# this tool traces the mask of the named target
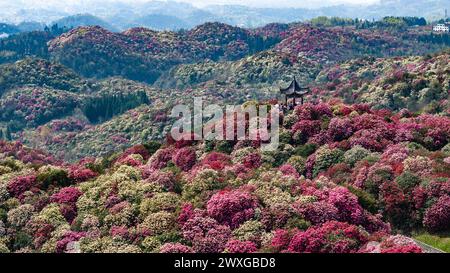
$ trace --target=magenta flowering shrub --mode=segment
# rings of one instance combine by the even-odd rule
[[[203,166],[207,166],[212,169],[217,170],[221,170],[225,168],[227,166],[231,164],[231,157],[228,155],[221,153],[215,152],[211,152],[205,156],[201,162]]]
[[[300,142],[303,143],[310,137],[311,137],[320,132],[320,121],[312,120],[306,120],[300,119],[299,121],[292,126],[292,131],[295,139]]]
[[[41,151],[27,148],[22,143],[18,141],[14,142],[5,142],[4,140],[0,140],[0,152],[6,156],[12,156],[17,159],[22,161],[25,163],[31,163],[39,165],[46,164],[57,164],[58,162],[51,156]]]
[[[194,253],[194,252],[191,247],[184,245],[180,243],[167,243],[160,247],[160,253]]]
[[[129,165],[127,166],[138,167],[142,165],[143,165],[143,157],[137,154],[132,154],[120,159],[120,160],[117,161],[116,164]]]
[[[56,245],[56,252],[58,253],[62,253],[67,251],[67,245],[72,242],[77,241],[86,236],[87,235],[83,232],[74,232],[70,231],[65,234],[62,239],[59,240]]]
[[[257,153],[253,153],[244,157],[242,160],[243,165],[247,168],[251,169],[255,169],[261,166],[261,155]]]
[[[144,145],[136,145],[132,147],[125,150],[117,160],[118,161],[120,161],[125,158],[131,155],[141,155],[144,161],[148,160],[150,156],[150,154],[148,150],[146,149]]]
[[[196,214],[193,204],[187,203],[181,207],[181,211],[179,215],[177,220],[179,225],[182,226],[190,219],[193,218]]]
[[[426,210],[424,217],[423,222],[426,228],[433,231],[444,231],[450,229],[450,195],[444,195],[437,200],[436,203]]]
[[[77,210],[76,203],[78,199],[83,193],[77,188],[73,187],[67,187],[60,190],[60,191],[54,194],[50,197],[50,201],[58,203],[60,206],[60,212],[69,223],[72,223],[77,216]]]
[[[367,233],[356,226],[341,222],[331,221],[323,224],[317,227],[312,227],[304,231],[299,232],[293,236],[289,244],[288,251],[290,252],[305,253],[303,252],[312,253],[353,253],[358,251],[360,247],[368,241],[368,237]]]
[[[287,176],[291,176],[295,178],[299,178],[300,176],[300,174],[298,173],[296,168],[289,164],[285,164],[281,166],[280,165],[279,170],[282,174]]]
[[[291,240],[292,236],[288,230],[280,229],[278,229],[273,232],[274,233],[272,239],[270,243],[270,247],[276,252],[279,252],[288,248]]]
[[[77,208],[75,204],[60,204],[60,212],[66,220],[68,223],[72,224],[73,220],[77,217]]]
[[[360,224],[363,219],[363,208],[359,205],[357,197],[353,194],[346,188],[342,187],[337,187],[329,191],[328,202],[332,204],[337,208],[340,221],[347,222],[355,224]]]
[[[328,133],[333,140],[337,141],[341,141],[348,138],[352,135],[353,131],[353,125],[352,121],[348,118],[332,118],[329,123],[328,128]]]
[[[49,223],[43,220],[37,220],[33,219],[29,221],[28,221],[26,225],[25,230],[29,232],[31,234],[33,234],[33,246],[37,249],[41,248],[43,244],[51,238],[51,233],[54,231],[55,227]]]
[[[256,244],[250,241],[249,241],[230,240],[226,245],[225,251],[228,253],[252,253],[257,252],[258,248],[257,248]]]
[[[164,148],[166,149],[162,149],[158,150],[154,155],[153,154],[149,161],[150,167],[154,169],[161,169],[167,166],[168,160],[169,162],[172,158],[173,154],[173,149],[171,148]]]
[[[68,178],[69,178],[77,183],[80,183],[96,177],[98,174],[90,169],[87,168],[82,166],[70,166],[68,170]]]
[[[363,247],[358,251],[361,253],[422,253],[422,249],[410,238],[400,235],[396,235],[394,236],[389,236],[381,239],[381,242],[375,241],[370,241]]]
[[[312,223],[313,225],[320,224],[330,221],[339,219],[338,210],[335,206],[326,202],[318,201],[320,202],[307,203],[305,204],[301,203],[294,206],[295,211],[303,218],[308,221]]]
[[[157,170],[152,170],[150,174],[149,175],[148,170],[144,170],[144,173],[143,178],[144,176],[146,182],[155,184],[160,186],[164,189],[168,191],[173,191],[175,187],[176,183],[176,179],[174,174],[170,172],[168,172]]]
[[[182,228],[184,238],[192,242],[192,247],[195,252],[204,253],[212,253],[221,252],[225,249],[226,245],[231,236],[231,231],[228,226],[219,224],[217,221],[209,217],[196,216],[186,221]]]
[[[38,87],[27,87],[14,90],[10,92],[0,100],[0,106],[2,110],[0,117],[1,121],[14,120],[23,127],[28,126],[36,126],[47,122],[54,118],[57,118],[72,111],[78,105],[78,99],[74,94],[74,93]]]
[[[179,168],[184,171],[188,171],[189,170],[193,167],[196,162],[196,154],[194,149],[187,147],[185,147],[180,149],[173,155],[172,160],[175,164]]]
[[[21,197],[22,194],[26,191],[31,189],[32,187],[36,182],[36,176],[34,175],[27,175],[29,176],[24,176],[18,177],[14,179],[7,185],[7,189],[10,194],[15,197]]]
[[[406,246],[397,246],[387,247],[381,250],[381,253],[422,253],[422,249],[419,246],[415,245],[408,245]]]
[[[82,193],[78,188],[72,187],[65,187],[67,188],[63,188],[58,192],[56,193],[51,196],[51,200],[52,202],[56,202],[60,204],[75,204],[78,199],[82,194]]]
[[[239,190],[235,190],[231,191],[221,191],[212,196],[207,203],[207,212],[209,216],[215,219],[219,222],[227,225],[232,228],[236,228],[240,224],[250,219],[254,216],[255,210],[258,205],[258,202],[256,198],[248,192]]]
[[[376,130],[367,129],[363,129],[358,131],[350,138],[350,142],[352,146],[360,145],[361,146],[369,150],[374,151],[380,151],[385,147],[392,143],[392,142],[385,138],[381,132]]]

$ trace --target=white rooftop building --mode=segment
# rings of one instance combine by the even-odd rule
[[[450,29],[448,24],[435,24],[437,25],[433,26],[433,31],[436,32],[449,32]]]

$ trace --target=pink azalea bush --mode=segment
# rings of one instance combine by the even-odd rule
[[[236,227],[240,224],[251,218],[255,214],[255,209],[258,205],[257,199],[248,192],[237,190],[232,191],[223,191],[219,192],[211,197],[211,198],[207,203],[207,214],[221,223],[226,224],[232,228]]]
[[[248,241],[230,240],[226,245],[226,249],[225,251],[229,253],[252,253],[256,252],[258,248],[257,247],[255,243]]]
[[[348,253],[357,252],[361,246],[368,241],[368,237],[367,233],[356,226],[341,222],[331,221],[323,224],[317,227],[312,227],[305,231],[300,231],[293,236],[289,244],[288,251],[291,252],[303,252],[326,253]]]
[[[450,195],[444,195],[437,200],[435,204],[433,204],[430,208],[426,210],[423,221],[425,226],[429,229],[433,231],[437,231],[441,230],[444,231],[449,229],[450,225]]]

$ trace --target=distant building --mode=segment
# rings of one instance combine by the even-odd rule
[[[433,31],[436,32],[448,32],[450,31],[449,24],[447,23],[443,24],[437,24],[434,26],[433,27]]]

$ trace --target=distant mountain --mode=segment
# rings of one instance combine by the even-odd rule
[[[107,29],[111,31],[117,31],[117,29],[107,22],[97,17],[90,14],[79,14],[71,16],[65,17],[56,21],[52,22],[51,25],[57,24],[60,27],[74,28],[84,26],[99,26],[103,28]]]
[[[44,29],[44,25],[39,23],[33,22],[24,22],[17,25],[4,23],[0,23],[0,39],[4,39],[9,37],[14,34],[17,34],[23,32],[39,31]]]
[[[160,14],[150,14],[137,19],[132,23],[131,27],[144,27],[157,30],[173,30],[185,28],[189,23],[183,20],[182,20],[175,16]]]
[[[382,18],[386,16],[417,16],[424,17],[430,20],[436,20],[444,17],[444,10],[450,6],[450,0],[381,0],[373,5],[358,5],[344,4],[313,9],[301,8],[258,8],[241,5],[214,5],[198,8],[190,4],[171,1],[152,1],[145,3],[128,4],[115,1],[98,3],[94,1],[84,1],[80,3],[62,3],[25,8],[20,2],[14,3],[0,3],[0,21],[17,24],[23,21],[33,21],[49,23],[62,19],[76,26],[98,24],[109,29],[108,24],[119,30],[124,30],[132,26],[137,26],[141,23],[146,26],[158,29],[168,29],[189,28],[207,22],[215,21],[242,27],[256,27],[275,22],[287,23],[307,20],[319,16],[330,16],[366,19],[370,20]]]
[[[20,32],[20,31],[16,26],[8,24],[2,23],[0,23],[0,34],[4,33],[5,34],[14,34]]]
[[[189,4],[170,1],[165,2],[161,1],[154,1],[150,2],[137,4],[129,8],[122,8],[110,16],[105,19],[106,20],[118,28],[122,30],[137,26],[148,27],[153,29],[174,30],[183,28],[186,29],[211,21],[224,21],[216,15],[205,10],[197,8]]]
[[[44,29],[45,28],[45,24],[33,21],[25,21],[27,22],[22,22],[16,26],[22,32],[36,31],[40,31]]]

